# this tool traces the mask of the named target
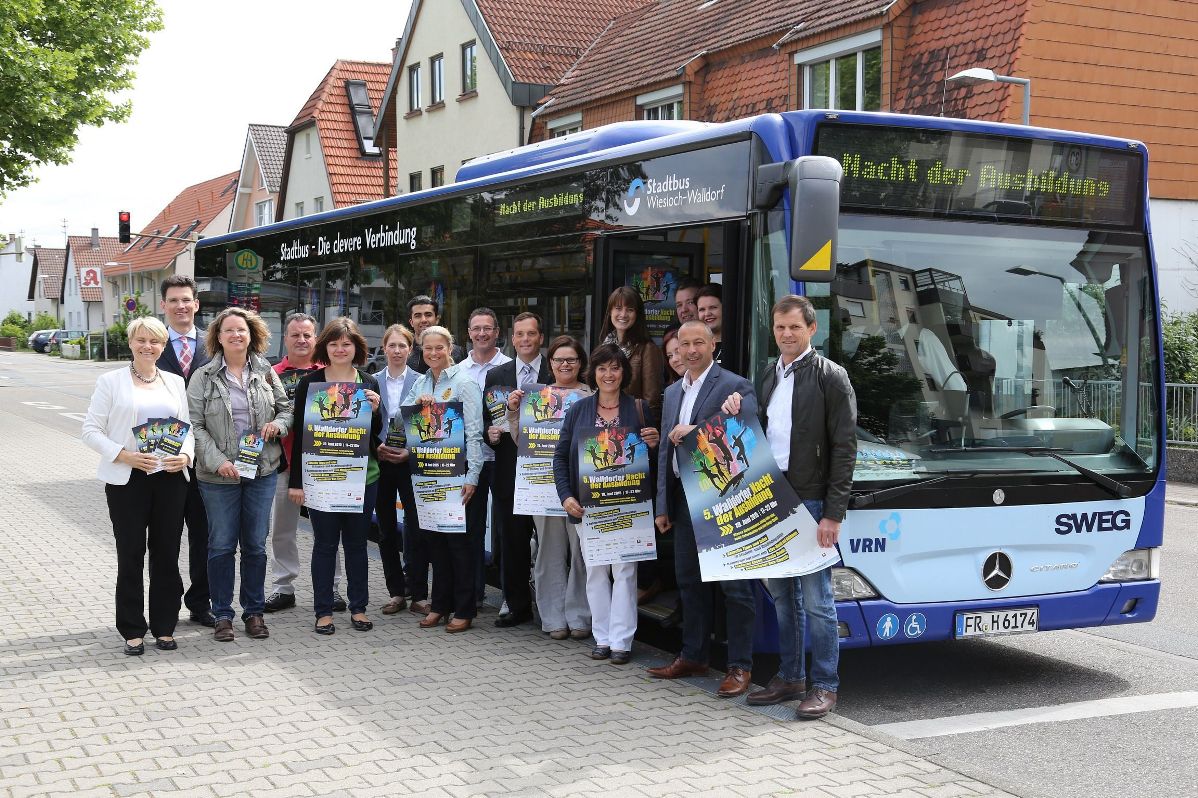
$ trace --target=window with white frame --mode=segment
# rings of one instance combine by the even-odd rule
[[[409,112],[419,111],[421,107],[421,68],[420,64],[413,64],[408,67]]]
[[[444,165],[430,168],[430,185],[434,188],[444,185],[445,178]]]
[[[462,65],[462,86],[461,93],[465,94],[477,91],[477,46],[475,40],[461,45]]]
[[[255,226],[263,226],[269,224],[273,221],[273,199],[268,199],[255,203]]]
[[[794,57],[802,90],[801,102],[804,108],[874,111],[881,109],[882,60],[880,31],[871,31],[856,36],[822,45],[796,53]]]
[[[305,210],[305,206],[303,201],[295,202],[294,207],[295,212],[294,214],[296,218],[304,216]]]
[[[680,84],[646,93],[637,96],[636,100],[639,118],[647,120],[676,120],[683,119],[683,88]]]
[[[580,111],[575,113],[551,119],[546,122],[546,127],[549,137],[559,137],[582,131],[582,115]]]
[[[324,209],[324,196],[314,197],[313,204],[313,213],[321,213]]]
[[[409,192],[416,192],[422,190],[422,172],[414,172],[409,174]]]
[[[431,104],[436,105],[444,102],[444,59],[443,54],[439,54],[430,58]]]

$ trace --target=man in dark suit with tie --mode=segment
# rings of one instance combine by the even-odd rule
[[[517,448],[508,431],[491,423],[488,417],[488,427],[484,439],[496,452],[492,499],[493,505],[493,529],[498,528],[502,582],[508,613],[500,616],[494,624],[499,627],[515,626],[532,620],[532,595],[529,586],[531,563],[530,545],[533,528],[532,517],[513,514],[514,483],[516,471]],[[531,384],[552,384],[553,377],[546,358],[541,353],[544,333],[540,316],[530,311],[516,315],[513,323],[511,340],[516,353],[514,360],[491,369],[486,376],[484,394],[493,387],[522,389]]]
[[[648,669],[649,676],[667,679],[706,674],[713,620],[713,586],[702,582],[696,541],[686,497],[679,476],[679,467],[691,467],[688,461],[679,462],[675,447],[701,421],[718,413],[728,396],[739,393],[745,413],[756,413],[755,391],[747,379],[724,369],[713,361],[715,341],[711,330],[701,321],[688,321],[678,329],[679,351],[687,370],[682,378],[666,388],[663,406],[663,434],[659,452],[657,529],[663,533],[673,527],[675,535],[675,569],[683,606],[683,644],[681,654],[669,665]],[[722,697],[738,696],[747,691],[751,683],[752,650],[755,616],[755,598],[751,580],[732,580],[720,582],[725,597],[728,670],[716,693]]]
[[[181,376],[187,384],[191,375],[208,362],[209,358],[204,342],[205,331],[195,327],[194,320],[199,308],[197,285],[191,277],[175,274],[164,279],[160,288],[160,308],[167,323],[169,341],[157,363],[159,369]],[[207,571],[208,545],[208,527],[207,518],[193,466],[190,470],[185,515],[188,532],[188,542],[190,586],[184,596],[184,602],[190,612],[190,620],[212,627],[216,624],[211,611]]]

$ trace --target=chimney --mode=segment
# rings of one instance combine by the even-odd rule
[[[402,37],[398,37],[395,42],[395,44],[391,50],[392,56],[392,62],[394,63],[398,56],[402,41]]]
[[[99,231],[97,227],[93,227],[91,230],[91,248],[97,251],[100,247],[100,240]]]

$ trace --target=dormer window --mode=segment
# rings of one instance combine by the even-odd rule
[[[347,80],[345,84],[351,114],[353,118],[360,151],[362,155],[375,156],[380,155],[380,150],[374,143],[374,115],[368,95],[366,82],[361,80]]]

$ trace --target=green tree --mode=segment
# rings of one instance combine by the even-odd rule
[[[130,101],[117,102],[112,95],[133,86],[133,63],[149,43],[147,34],[162,28],[161,13],[153,0],[0,0],[0,119],[0,196],[33,182],[32,171],[43,163],[66,164],[77,142],[79,126],[125,121],[131,112]]]
[[[872,335],[861,339],[851,359],[841,362],[847,372],[856,394],[859,426],[876,435],[884,436],[888,434],[891,409],[901,401],[914,397],[919,391],[920,383],[914,376],[897,371],[899,356],[886,347],[885,337]]]
[[[1198,313],[1171,313],[1165,312],[1162,317],[1165,378],[1167,382],[1184,383],[1198,383]]]

